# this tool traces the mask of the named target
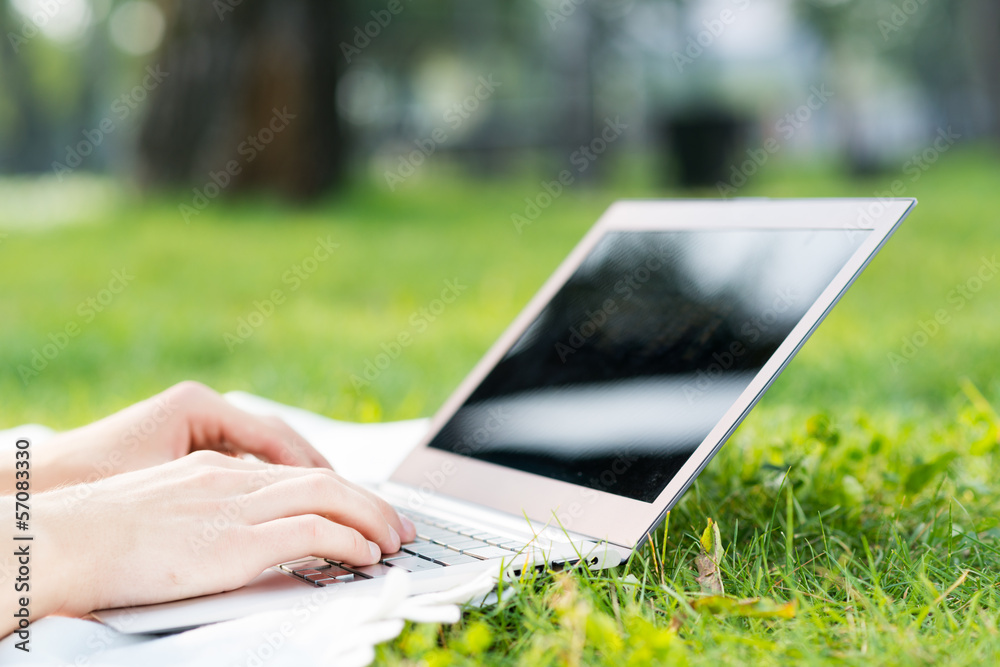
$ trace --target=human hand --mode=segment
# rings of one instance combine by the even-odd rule
[[[416,536],[413,525],[383,500],[337,476],[332,470],[291,467],[229,457],[216,452],[200,451],[166,464],[104,479],[91,485],[84,512],[74,510],[73,486],[35,495],[33,503],[35,533],[32,578],[32,611],[35,619],[50,614],[81,615],[97,609],[155,603],[235,589],[248,582],[269,566],[312,554],[360,565],[375,563],[382,552],[391,553]],[[1,621],[0,637],[14,628]]]
[[[233,406],[214,391],[203,385],[191,381],[178,384],[159,394],[94,423],[59,434],[35,450],[36,463],[33,467],[33,488],[39,491],[65,484],[92,483],[109,476],[154,466],[174,460],[194,451],[208,449],[231,454],[250,453],[267,462],[308,467],[330,467],[325,458],[290,427],[278,418],[252,415]],[[1,494],[8,479],[0,481]]]

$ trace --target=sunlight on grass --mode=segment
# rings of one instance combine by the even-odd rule
[[[0,232],[11,229],[39,231],[70,225],[100,223],[121,206],[126,194],[123,188],[107,178],[81,175],[58,177],[49,175],[41,177],[0,178]]]

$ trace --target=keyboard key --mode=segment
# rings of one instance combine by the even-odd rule
[[[434,545],[434,548],[428,548],[413,552],[416,555],[428,558],[432,558],[436,555],[441,555],[449,553],[456,553],[455,551],[444,546],[438,545]]]
[[[480,527],[434,517],[409,510],[401,510],[401,514],[406,515],[414,521],[419,539],[414,543],[402,546],[401,550],[409,554],[432,560],[443,565],[459,564],[512,556],[518,552],[521,558],[538,556],[537,550],[528,547],[524,541],[497,535]],[[420,546],[418,542],[428,542],[427,546]]]
[[[314,569],[301,569],[294,571],[293,575],[303,578],[307,578],[313,575],[319,575],[321,571]]]
[[[440,547],[441,545],[425,540],[417,540],[412,542],[402,544],[400,550],[410,553],[415,553],[420,550],[425,549],[435,549]]]
[[[527,545],[519,541],[513,540],[508,540],[493,544],[502,548],[509,549],[515,551],[520,551],[526,547]]]
[[[343,565],[344,568],[364,578],[376,578],[384,576],[392,569],[387,565],[382,563],[375,563],[377,564],[362,566],[357,566]]]
[[[281,564],[277,567],[287,572],[293,572],[297,570],[308,569],[319,569],[327,566],[328,564],[325,560],[312,557],[302,559]]]
[[[425,515],[418,515],[420,516],[411,517],[411,520],[424,524],[439,527],[444,527],[441,521],[432,517]]]
[[[479,538],[494,546],[499,546],[504,543],[511,542],[510,538],[501,536],[494,535],[490,535],[482,538]]]
[[[492,546],[486,546],[481,548],[468,550],[463,550],[463,554],[469,555],[484,560],[499,558],[510,557],[515,555],[514,553],[506,549]]]
[[[414,525],[418,533],[418,534],[423,531],[438,531],[444,529],[432,523],[421,521],[415,521]]]
[[[470,563],[481,562],[480,560],[471,556],[463,555],[453,551],[449,551],[449,553],[437,555],[431,559],[436,562],[446,566],[460,565]]]
[[[412,555],[403,551],[398,551],[391,554],[383,554],[381,558],[381,562],[387,562],[396,559],[402,558],[411,557]]]
[[[447,545],[456,550],[463,551],[467,549],[475,549],[490,546],[486,543],[480,540],[466,539],[451,543]]]
[[[429,544],[430,540],[423,538],[418,537],[408,542],[404,543],[404,545],[412,545]]]
[[[436,528],[434,529],[418,529],[418,536],[423,539],[439,543],[443,543],[460,538],[461,536],[451,531]]]
[[[322,579],[311,582],[318,586],[327,586],[334,585],[340,583],[347,583],[341,579],[331,578]],[[353,578],[353,574],[350,576]]]
[[[356,580],[355,574],[340,566],[332,566],[325,570],[321,570],[319,574],[321,578],[311,578],[309,579],[318,585],[332,585],[336,583],[346,583]]]
[[[320,573],[328,577],[340,579],[342,578],[349,579],[353,578],[352,573],[340,566],[332,566],[324,570]]]
[[[441,528],[418,528],[417,533],[418,538],[424,540],[431,541],[437,538],[446,537],[454,537],[456,534]]]
[[[388,563],[392,567],[397,567],[410,572],[416,572],[441,568],[441,564],[415,556],[411,556],[407,558],[394,559]]]
[[[467,534],[470,538],[474,539],[478,539],[483,541],[488,542],[492,539],[499,539],[499,537],[487,531],[477,530]]]

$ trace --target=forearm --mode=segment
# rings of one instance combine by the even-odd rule
[[[31,491],[38,493],[58,487],[83,481],[81,476],[66,466],[55,462],[50,464],[42,458],[38,460],[32,461],[31,469],[30,484]],[[0,496],[15,496],[18,490],[17,483],[17,470],[13,461],[2,461],[0,465]]]
[[[60,543],[59,512],[46,495],[41,493],[44,488],[61,483],[62,471],[54,470],[60,466],[50,465],[45,457],[37,458],[34,450],[26,440],[17,440],[13,451],[0,461],[0,584],[0,638],[15,631],[22,632],[18,639],[23,640],[28,636],[27,627],[32,620],[62,611],[67,593],[60,584],[63,568],[59,564],[60,551],[67,551]]]
[[[28,624],[50,614],[71,613],[64,609],[67,593],[62,584],[62,569],[59,565],[59,551],[62,547],[54,531],[48,530],[52,522],[32,511],[28,531],[19,531],[13,518],[19,509],[16,496],[0,496],[0,516],[12,518],[6,531],[0,523],[0,638],[19,631],[19,641],[28,639]]]
[[[97,464],[84,458],[84,447],[73,447],[72,432],[57,435],[36,447],[33,443],[27,450],[29,454],[27,458],[15,458],[18,450],[2,457],[0,461],[0,496],[14,496],[18,490],[17,482],[29,479],[31,493],[41,493],[58,487],[87,482],[91,483],[109,474],[114,474],[118,470],[101,470]],[[30,472],[30,477],[24,475],[25,471]],[[25,459],[29,465],[24,465]]]
[[[60,469],[52,469],[47,466],[39,465],[39,461],[32,461],[30,473],[30,488],[32,492],[41,492],[68,483],[66,470]],[[19,471],[15,466],[15,462],[13,460],[0,462],[0,497],[10,496],[12,501],[18,490],[17,482],[25,479],[18,480],[17,475]]]

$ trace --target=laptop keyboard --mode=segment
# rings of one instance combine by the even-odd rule
[[[451,521],[446,521],[411,512],[405,512],[416,527],[417,536],[414,541],[402,545],[400,551],[392,554],[383,554],[379,563],[370,565],[356,566],[334,560],[311,557],[278,565],[280,569],[305,582],[318,586],[325,586],[385,576],[391,569],[396,568],[411,572],[416,572],[513,556],[527,548],[527,543]]]

